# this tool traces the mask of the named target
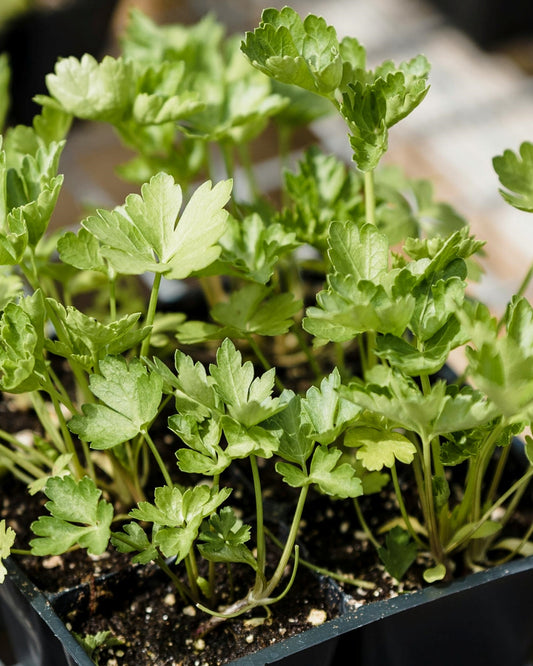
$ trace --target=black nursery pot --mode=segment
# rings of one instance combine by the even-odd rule
[[[354,610],[350,600],[346,598],[345,611],[340,617],[244,658],[230,662],[230,666],[301,666],[314,664],[369,666],[524,666],[533,653],[533,556],[479,573],[473,574],[449,584],[440,584],[388,600],[371,603]],[[316,651],[319,646],[325,652],[329,646],[329,661],[323,662]]]
[[[0,587],[0,628],[3,623],[10,650],[18,666],[93,666],[93,662],[66,627],[54,610],[50,602],[41,592],[20,570],[11,559],[4,562],[8,572],[5,582]]]
[[[339,617],[245,657],[229,662],[229,666],[308,666],[313,663],[322,666],[429,666],[525,666],[533,650],[533,557],[529,557],[457,580],[449,584],[440,584],[384,601],[375,602],[356,608],[348,595],[342,596]],[[55,612],[50,601],[20,571],[14,563],[7,560],[8,576],[0,591],[0,611],[18,663],[24,666],[92,666],[92,662]],[[68,603],[69,592],[51,601],[57,606]]]

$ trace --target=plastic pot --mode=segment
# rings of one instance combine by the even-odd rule
[[[436,585],[389,600],[370,603],[355,610],[350,610],[350,600],[345,600],[345,612],[338,618],[247,657],[230,662],[230,666],[295,666],[323,663],[317,650],[326,651],[329,645],[332,666],[351,664],[355,666],[496,666],[525,666],[533,650],[533,556],[479,573],[473,574],[449,584]]]
[[[338,666],[348,664],[363,666],[462,666],[524,666],[533,652],[533,556],[446,584],[441,584],[384,601],[375,602],[356,608],[348,595],[340,596],[335,582],[325,583],[326,594],[333,595],[335,603],[340,604],[340,615],[335,619],[245,657],[229,662],[230,666],[306,666],[319,663],[323,666]],[[89,666],[93,663],[67,629],[51,605],[64,606],[69,603],[69,593],[58,595],[51,601],[40,592],[13,563],[8,560],[8,578],[0,590],[0,609],[17,661],[24,666]]]

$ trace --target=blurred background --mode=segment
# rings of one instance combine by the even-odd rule
[[[339,37],[355,36],[366,46],[370,67],[388,58],[398,62],[423,52],[432,64],[431,90],[420,107],[391,131],[388,162],[401,164],[410,176],[433,179],[438,197],[451,203],[468,219],[475,234],[487,241],[486,275],[476,291],[497,310],[503,308],[510,294],[516,289],[533,258],[533,217],[505,205],[498,192],[498,180],[492,169],[491,158],[509,147],[515,152],[524,140],[533,141],[533,2],[529,0],[381,0],[294,0],[290,3],[300,14],[314,13],[322,16],[337,29]],[[80,55],[87,51],[100,58],[106,53],[117,55],[119,38],[132,6],[141,9],[159,23],[178,22],[190,25],[211,11],[227,26],[228,32],[242,32],[256,27],[264,6],[282,7],[286,2],[251,0],[0,0],[0,50],[8,50],[12,61],[13,79],[11,123],[29,123],[37,108],[30,100],[36,92],[45,92],[44,75],[52,70],[57,56]],[[134,186],[119,180],[112,169],[126,156],[108,126],[76,123],[62,158],[61,170],[65,173],[65,183],[53,224],[70,227],[80,219],[85,205],[111,206],[121,203]],[[311,132],[329,150],[351,161],[351,153],[342,120],[335,118],[315,122]]]

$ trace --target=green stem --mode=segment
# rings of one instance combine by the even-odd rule
[[[216,275],[206,276],[199,278],[199,281],[204,295],[208,305],[211,308],[220,302],[224,302],[228,300],[228,296],[224,288],[221,277],[222,276]]]
[[[299,559],[299,563],[316,573],[324,575],[343,583],[363,588],[364,589],[372,590],[377,587],[374,583],[360,579],[354,578],[352,576],[338,573],[316,565],[300,557]],[[265,532],[275,545],[281,550],[283,550],[283,543],[267,528],[265,528]],[[294,555],[291,552],[291,559],[294,559]]]
[[[157,308],[158,295],[162,277],[162,273],[155,273],[151,291],[149,304],[145,322],[147,326],[152,326],[154,321]],[[151,334],[149,333],[145,339],[143,340],[140,353],[141,357],[149,355]]]
[[[257,462],[257,457],[254,455],[250,455],[250,462],[252,473],[256,511],[256,527],[257,535],[256,539],[257,555],[257,568],[262,580],[264,580],[264,576],[266,563],[266,553],[263,510],[263,501],[261,489],[261,484]]]
[[[75,470],[76,475],[79,479],[84,475],[85,471],[81,464],[71,436],[59,402],[54,390],[50,390],[50,395],[59,424],[64,443],[65,443],[66,449],[72,456],[72,460]],[[91,464],[92,475],[94,475],[94,469]]]
[[[396,466],[394,463],[390,469],[391,469],[392,480],[401,514],[408,532],[420,547],[425,548],[426,544],[422,541],[413,527],[404,503],[403,496],[399,482]]]
[[[109,282],[109,296],[110,318],[111,322],[115,322],[117,317],[116,289],[116,277],[112,277]]]
[[[224,163],[227,178],[234,178],[235,165],[233,152],[231,144],[225,141],[220,141],[220,147]]]
[[[293,518],[290,530],[282,554],[275,571],[264,592],[264,597],[269,597],[277,586],[281,579],[294,547],[303,511],[309,488],[306,484],[301,490]]]
[[[254,353],[261,364],[265,370],[269,370],[273,367],[269,362],[265,356],[257,343],[251,334],[248,334],[246,338],[250,345]],[[277,387],[281,392],[285,388],[282,382],[276,374],[275,377],[275,382]]]
[[[433,496],[432,477],[432,454],[431,443],[428,437],[425,435],[422,439],[422,452],[423,458],[422,462],[423,478],[426,502],[425,503],[425,511],[430,543],[431,552],[437,563],[442,563],[443,557],[442,545],[440,542],[438,527]]]
[[[380,544],[374,536],[371,529],[365,519],[358,500],[358,499],[354,497],[353,502],[356,513],[361,526],[365,534],[368,539],[373,545],[376,550],[380,550]]]
[[[36,479],[45,475],[42,469],[30,461],[26,460],[23,455],[1,444],[0,445],[0,461],[2,458],[7,459],[23,469]],[[51,468],[52,464],[47,458],[46,461],[47,466]],[[16,447],[20,444],[16,441],[12,444]],[[2,435],[3,431],[0,431],[0,436]]]
[[[249,144],[239,144],[238,148],[240,160],[246,174],[250,190],[254,201],[258,201],[260,198],[260,192],[255,175],[250,154]]]
[[[533,263],[529,269],[524,278],[518,290],[515,295],[516,298],[521,298],[524,294],[528,287],[533,277]],[[506,314],[504,313],[498,322],[497,327],[497,331],[500,331],[505,322]]]
[[[155,444],[147,431],[143,431],[142,433],[161,471],[164,478],[165,482],[170,488],[173,484],[168,471]]]
[[[475,462],[474,488],[471,511],[471,520],[477,520],[482,510],[482,495],[483,483],[485,478],[485,474],[490,461],[494,453],[496,442],[502,431],[502,423],[494,428],[485,442]]]
[[[486,500],[487,503],[493,501],[495,496],[505,468],[511,449],[511,443],[509,443],[501,452],[494,474],[491,484],[487,493]]]
[[[374,174],[373,169],[364,173],[364,182],[365,204],[365,214],[366,222],[375,226],[376,222],[375,213],[375,203],[374,180]]]
[[[59,453],[65,453],[66,449],[65,444],[55,424],[49,414],[47,406],[40,393],[35,391],[30,394],[33,408],[41,425]]]
[[[300,347],[306,356],[309,362],[311,368],[317,379],[321,378],[322,372],[319,365],[317,360],[313,354],[305,338],[303,331],[299,327],[296,323],[291,329],[294,333],[298,341]]]
[[[493,512],[518,490],[523,486],[525,486],[533,475],[533,467],[530,467],[524,475],[519,479],[485,511],[481,517],[472,525],[471,529],[458,540],[452,541],[447,545],[445,550],[448,554],[463,544],[467,542],[483,523],[490,519]]]
[[[188,580],[190,585],[192,598],[197,602],[199,601],[199,592],[197,582],[197,576],[190,558],[190,554],[185,558],[185,562]]]

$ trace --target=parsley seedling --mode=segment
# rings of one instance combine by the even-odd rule
[[[533,309],[524,294],[531,272],[499,321],[466,294],[483,243],[471,236],[465,221],[450,206],[434,200],[432,185],[381,165],[390,131],[420,104],[428,92],[429,63],[422,55],[398,65],[388,61],[369,71],[364,48],[355,38],[338,39],[334,28],[313,14],[303,19],[289,7],[265,10],[260,25],[239,44],[210,16],[195,26],[158,26],[139,12],[133,12],[118,57],[61,59],[46,80],[49,94],[36,97],[43,109],[30,126],[6,129],[0,154],[0,387],[7,394],[27,394],[44,432],[29,443],[16,434],[0,429],[0,465],[35,492],[45,492],[47,513],[33,522],[32,554],[46,557],[80,547],[97,556],[111,544],[138,564],[158,563],[182,596],[213,616],[204,627],[277,601],[290,590],[299,564],[297,538],[310,491],[353,503],[364,529],[392,577],[400,579],[421,552],[429,564],[424,576],[429,583],[452,575],[459,554],[472,569],[492,563],[495,552],[531,553],[531,528],[521,539],[501,537],[533,474],[532,439],[525,440],[526,467],[512,482],[503,481],[512,439],[533,420]],[[134,156],[118,172],[142,187],[113,210],[97,209],[82,220],[78,231],[46,232],[63,182],[57,167],[73,118],[109,123]],[[279,130],[281,165],[285,164],[294,131],[326,113],[337,113],[346,125],[355,165],[348,166],[311,145],[293,171],[280,172],[281,207],[260,191],[251,161],[251,143],[270,124]],[[521,210],[532,211],[533,173],[532,145],[524,142],[517,154],[507,150],[493,161],[507,201]],[[268,567],[263,467],[271,462],[278,482],[294,490],[287,534]],[[209,315],[201,320],[160,312],[161,280],[199,280]],[[253,578],[249,591],[220,610],[216,597],[216,564],[249,566]],[[391,481],[399,513],[376,536],[366,522],[357,497],[379,493]],[[236,466],[250,475],[252,524],[243,523],[233,504],[232,471]],[[463,377],[448,383],[439,378],[452,351],[466,346],[468,367]],[[16,552],[14,530],[0,521],[0,559]],[[451,470],[463,464],[465,481],[459,492],[448,483]],[[151,287],[147,303],[139,297],[139,277],[149,275]],[[414,488],[418,509],[404,497],[406,484]],[[7,85],[7,62],[0,59],[0,86]],[[247,187],[232,189],[241,165]],[[288,581],[283,579],[292,557],[295,561]],[[92,637],[91,650],[108,639]]]

